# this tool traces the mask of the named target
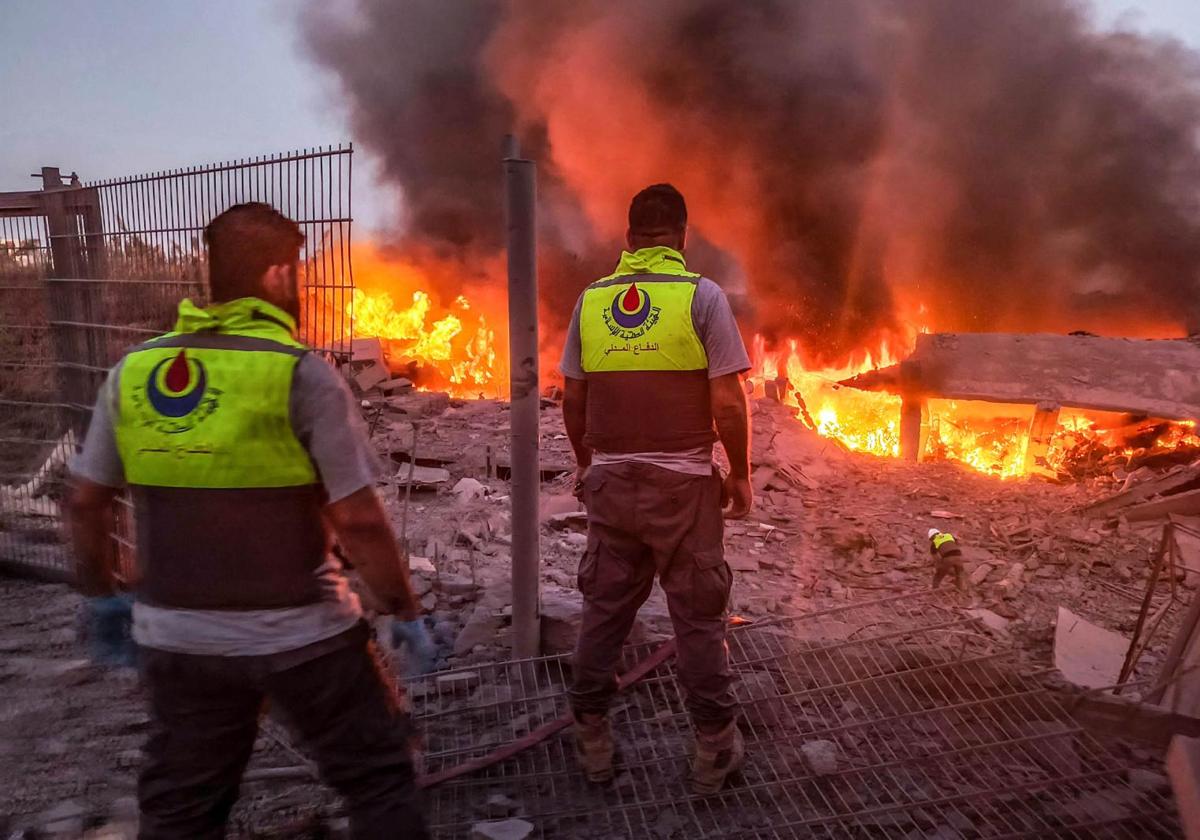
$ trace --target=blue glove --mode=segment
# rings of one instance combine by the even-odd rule
[[[437,656],[437,647],[430,635],[423,620],[419,619],[405,622],[397,620],[393,620],[391,631],[393,647],[397,648],[408,645],[409,674],[427,674],[434,670]]]
[[[133,666],[136,661],[136,646],[132,638],[132,596],[123,593],[109,596],[89,598],[85,604],[85,632],[90,656],[96,664],[111,666]]]

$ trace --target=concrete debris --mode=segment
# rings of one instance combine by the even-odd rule
[[[1025,566],[1021,563],[1015,563],[1009,569],[1004,579],[999,582],[996,587],[1001,596],[1006,599],[1014,599],[1020,594],[1024,587],[1024,576]]]
[[[815,776],[830,775],[837,772],[839,751],[837,744],[828,740],[815,740],[804,743],[800,748],[806,763]]]
[[[986,627],[997,633],[1007,635],[1009,625],[1012,624],[1010,620],[989,609],[983,608],[967,609],[967,614],[979,619]]]
[[[351,350],[351,363],[369,363],[376,362],[383,365],[385,361],[381,340],[377,337],[352,339]]]
[[[389,372],[386,366],[380,362],[372,362],[366,365],[354,375],[354,383],[361,392],[365,392],[374,388],[389,379]]]
[[[452,574],[445,574],[438,577],[437,589],[448,595],[474,596],[478,589],[477,583],[469,578]]]
[[[974,586],[978,587],[989,577],[995,566],[990,563],[982,563],[972,570],[969,576],[970,583]]]
[[[559,530],[565,530],[569,528],[574,528],[586,530],[587,522],[587,516],[585,511],[570,511],[551,515],[545,521],[552,529]]]
[[[574,652],[581,620],[582,595],[577,591],[551,586],[543,586],[541,594],[541,633],[542,651],[544,655],[554,655]]]
[[[494,640],[503,623],[502,618],[496,614],[496,610],[489,606],[481,603],[476,605],[462,630],[458,635],[454,643],[454,654],[461,656],[470,652],[478,645],[484,645]]]
[[[472,826],[472,840],[524,840],[532,835],[535,828],[533,824],[521,819],[508,819],[508,820],[477,823]]]
[[[401,377],[390,379],[378,385],[379,390],[386,394],[396,394],[411,390],[413,387],[413,382],[407,378]]]
[[[460,505],[474,501],[483,497],[487,492],[487,487],[481,482],[476,479],[468,477],[464,477],[457,482],[452,489],[457,501]]]
[[[416,555],[409,555],[409,567],[410,571],[418,574],[429,575],[436,575],[437,571],[432,561],[427,557]]]
[[[1054,644],[1054,665],[1068,681],[1089,688],[1100,688],[1116,684],[1123,661],[1129,647],[1129,639],[1091,623],[1060,605],[1055,631]]]
[[[435,489],[450,480],[451,476],[448,470],[441,468],[425,467],[406,463],[401,466],[395,476],[402,494],[405,490],[410,476],[413,490],[422,490]]]

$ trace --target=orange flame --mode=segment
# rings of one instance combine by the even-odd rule
[[[923,461],[956,461],[980,472],[1005,479],[1036,473],[1072,475],[1090,459],[1114,466],[1134,458],[1200,448],[1200,438],[1193,422],[1142,421],[1124,425],[1117,415],[1064,409],[1043,457],[1032,466],[1027,460],[1034,407],[932,399],[925,404]],[[768,351],[763,337],[756,336],[753,343],[753,366],[750,377],[756,397],[769,393],[797,409],[798,417],[818,433],[841,443],[846,449],[886,457],[899,457],[901,398],[890,394],[861,391],[835,383],[873,368],[891,365],[912,348],[896,353],[885,348],[834,368],[809,368],[803,363],[794,340],[784,350]],[[913,333],[929,331],[921,326]]]
[[[459,293],[449,305],[439,305],[429,290],[447,287],[446,273],[454,273],[457,267],[432,263],[427,265],[405,260],[390,260],[368,246],[356,248],[354,256],[357,285],[347,309],[356,337],[375,336],[385,341],[389,363],[394,370],[412,374],[419,389],[446,391],[456,397],[501,397],[507,392],[507,371],[497,364],[497,333],[485,311],[476,311],[468,292]],[[479,290],[480,298],[488,298],[487,292]]]

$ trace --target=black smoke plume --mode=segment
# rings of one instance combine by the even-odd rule
[[[615,256],[629,196],[650,182],[672,181],[687,195],[693,228],[746,277],[752,309],[747,327],[776,339],[795,336],[812,362],[837,362],[852,351],[900,337],[904,320],[923,303],[931,328],[1165,333],[1195,327],[1200,257],[1200,68],[1196,54],[1173,40],[1095,29],[1088,6],[1068,0],[904,0],[513,0],[360,0],[335,15],[315,0],[302,18],[304,37],[318,61],[338,74],[357,137],[381,157],[387,177],[402,189],[408,220],[404,241],[465,254],[499,248],[502,230],[498,160],[499,139],[515,125],[540,167],[546,285],[557,310]]]

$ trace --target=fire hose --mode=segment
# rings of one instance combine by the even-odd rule
[[[537,728],[521,738],[499,747],[485,755],[433,773],[420,776],[416,785],[423,790],[504,761],[534,746],[567,727],[573,722],[572,714],[568,711],[558,718]],[[671,639],[661,645],[629,671],[618,678],[618,689],[622,690],[638,682],[672,656],[676,648],[675,640]]]

